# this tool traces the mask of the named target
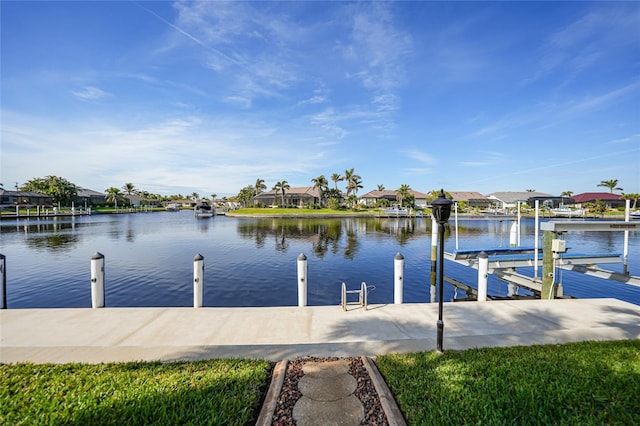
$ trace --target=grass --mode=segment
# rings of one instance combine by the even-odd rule
[[[556,345],[447,351],[441,355],[434,352],[378,356],[376,362],[410,425],[455,424],[599,425],[603,424],[622,425],[640,424],[640,340],[591,342]],[[0,365],[0,425],[113,425],[117,424],[148,425],[200,424],[231,425],[254,424],[270,380],[271,365],[268,361],[233,360],[211,360],[198,362],[154,363],[35,365],[30,364]]]
[[[477,424],[580,425],[613,424],[625,425],[640,424],[640,340],[614,342],[588,342],[572,344],[505,348],[475,349],[462,352],[446,351],[441,356],[434,352],[381,356],[376,361],[379,368],[410,425],[457,424]]]
[[[197,361],[199,362],[151,363],[36,365],[30,364],[0,365],[0,425],[150,425],[200,424],[205,425],[242,425],[254,423],[269,382],[271,366],[268,361],[228,360]]]

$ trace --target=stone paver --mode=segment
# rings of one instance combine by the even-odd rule
[[[357,384],[356,379],[350,374],[348,361],[344,360],[323,363],[309,362],[304,364],[302,368],[305,375],[299,380],[298,387],[303,396],[296,403],[293,410],[293,416],[299,426],[359,425],[364,418],[364,408],[361,402],[354,394]]]

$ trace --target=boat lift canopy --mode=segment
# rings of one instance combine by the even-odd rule
[[[540,223],[540,229],[544,231],[549,231],[557,233],[562,233],[570,231],[615,231],[636,230],[640,230],[640,224],[631,222],[621,221],[550,221]]]

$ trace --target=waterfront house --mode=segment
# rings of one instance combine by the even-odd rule
[[[516,209],[518,202],[528,205],[529,200],[533,197],[548,197],[553,198],[554,196],[549,194],[533,191],[526,191],[522,192],[495,192],[486,196],[493,201],[494,205],[498,210],[507,211],[510,209]]]
[[[573,200],[578,208],[582,208],[585,203],[594,203],[599,200],[605,202],[607,208],[625,207],[625,201],[620,195],[607,192],[588,192],[575,195],[572,195]]]
[[[459,203],[464,202],[468,208],[488,209],[493,205],[494,200],[488,198],[478,192],[468,191],[449,191],[453,201]]]
[[[284,191],[284,205],[287,206],[304,207],[310,205],[315,205],[320,203],[320,193],[318,189],[311,186],[305,187],[292,187]],[[282,191],[269,190],[271,191],[263,192],[253,197],[253,204],[263,204],[269,206],[280,206],[282,203]]]
[[[365,194],[359,198],[359,203],[369,206],[372,206],[377,204],[379,200],[387,200],[389,205],[393,204],[398,202],[397,197],[397,190],[374,190]],[[427,208],[427,194],[410,189],[408,192],[414,196],[414,205],[418,208]]]
[[[98,204],[102,204],[106,203],[106,194],[102,193],[86,188],[78,187],[77,191],[76,204],[79,205],[85,205],[89,206]]]
[[[52,198],[48,195],[37,192],[29,191],[8,191],[0,188],[0,206],[4,208],[18,206],[28,208],[39,206],[52,206]]]

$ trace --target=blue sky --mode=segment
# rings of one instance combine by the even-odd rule
[[[404,184],[423,192],[442,187],[450,191],[523,191],[530,188],[546,193],[607,191],[597,186],[602,180],[617,179],[626,193],[640,193],[640,2],[164,2],[142,1],[84,2],[33,2],[1,1],[1,180],[6,190],[37,176],[60,175],[78,185],[100,191],[132,182],[137,188],[161,194],[233,195],[260,177],[270,187],[284,179],[292,186],[309,186],[313,178],[354,169],[363,179],[361,195],[381,185],[393,190]]]

